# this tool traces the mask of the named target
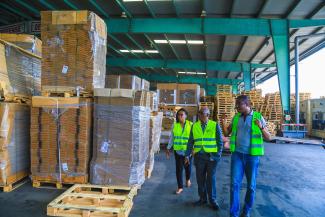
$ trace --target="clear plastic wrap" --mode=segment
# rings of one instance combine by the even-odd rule
[[[107,75],[105,87],[108,88],[117,88],[124,89],[137,90],[141,90],[141,89],[149,91],[149,87],[150,83],[147,81],[143,83],[142,82],[142,81],[146,81],[134,75]]]
[[[41,62],[41,57],[35,55],[11,43],[4,41],[0,39],[0,97],[4,98],[8,101],[11,101],[12,98],[17,96],[30,97],[33,95],[39,95],[40,93]]]
[[[26,50],[39,56],[41,56],[42,48],[42,42],[40,39],[33,35],[23,34],[3,33],[0,33],[0,39],[14,44]]]
[[[88,176],[91,144],[92,140],[92,99],[74,97],[70,98],[58,97],[33,97],[32,101],[31,120],[31,169],[33,181],[46,182],[75,183],[88,183]]]
[[[162,127],[162,123],[163,113],[161,112],[153,112],[155,113],[151,113],[150,120],[150,129],[149,140],[150,138],[149,145],[149,155],[146,162],[146,170],[152,171],[154,166],[154,154],[160,151],[160,140]]]
[[[107,185],[105,184],[132,186],[141,186],[145,179],[145,165],[149,151],[149,133],[150,109],[142,93],[140,98],[135,93],[134,97],[95,97],[94,114],[94,132],[93,153],[90,172],[90,180],[92,184],[96,184]]]
[[[72,88],[81,87],[87,92],[92,92],[94,88],[102,88],[105,86],[106,64],[107,36],[107,28],[105,22],[98,16],[92,12],[88,11],[41,11],[41,34],[43,43],[42,50],[42,85],[53,88],[58,87],[67,87]]]
[[[200,86],[196,84],[178,84],[177,87],[177,104],[196,104],[199,102],[200,92]]]
[[[10,103],[6,103],[2,102],[4,103],[0,103],[0,185],[4,186],[12,184],[20,180],[25,177],[29,175],[30,162],[29,157],[30,133],[29,129],[30,123],[30,108],[27,104]]]

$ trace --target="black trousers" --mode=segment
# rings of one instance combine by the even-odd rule
[[[188,165],[185,165],[185,156],[179,155],[174,151],[176,166],[176,175],[178,186],[178,188],[183,188],[183,169],[185,169],[186,180],[190,180],[191,175],[192,161],[192,157],[190,157]]]

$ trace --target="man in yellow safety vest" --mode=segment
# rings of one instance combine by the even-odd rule
[[[216,198],[216,177],[217,165],[220,160],[223,146],[222,136],[221,129],[218,123],[209,119],[210,112],[207,107],[202,107],[198,113],[199,119],[193,126],[192,128],[188,145],[188,149],[187,156],[194,155],[194,162],[196,169],[196,175],[198,187],[198,192],[200,200],[195,203],[197,205],[202,205],[207,204],[207,199],[209,199],[210,206],[217,211],[219,209],[219,205]]]
[[[245,174],[247,181],[247,188],[244,206],[240,217],[249,217],[251,209],[253,205],[255,194],[256,184],[256,180],[260,156],[264,155],[263,136],[266,140],[270,140],[270,135],[266,128],[266,122],[260,113],[252,110],[248,96],[244,95],[236,97],[236,108],[238,112],[234,117],[231,124],[227,127],[226,125],[225,118],[222,119],[224,135],[227,136],[231,134],[230,141],[230,151],[232,152],[231,161],[231,178],[230,201],[230,217],[238,217],[240,213],[240,192],[243,175]]]

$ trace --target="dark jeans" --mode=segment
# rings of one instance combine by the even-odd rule
[[[243,176],[245,174],[247,181],[247,189],[245,199],[245,203],[242,212],[248,215],[253,205],[255,195],[256,183],[256,179],[258,170],[259,160],[259,156],[252,156],[248,154],[244,154],[236,152],[234,152],[231,157],[231,180],[230,203],[230,217],[238,217],[240,213],[240,192]]]
[[[185,156],[179,155],[174,151],[176,166],[176,179],[177,177],[178,188],[183,188],[183,168],[185,168],[186,180],[190,180],[191,174],[192,161],[192,157],[190,157],[189,162],[191,162],[187,165],[185,165]]]
[[[198,193],[201,201],[207,201],[207,196],[208,198],[210,203],[212,204],[216,203],[216,173],[217,165],[219,160],[211,160],[204,156],[200,153],[197,153],[194,157],[194,161],[196,168],[196,175],[198,187]]]

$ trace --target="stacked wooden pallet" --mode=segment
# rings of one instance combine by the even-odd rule
[[[232,85],[223,85],[219,84],[218,86],[217,84],[217,92],[223,92],[232,93]]]
[[[30,116],[30,109],[29,105],[10,102],[0,102],[0,185],[3,189],[3,191],[8,192],[12,190],[20,185],[22,180],[29,175],[30,166],[29,157],[29,146],[30,138],[29,134]]]
[[[32,99],[31,122],[31,168],[33,184],[34,187],[39,187],[44,184],[53,183],[59,188],[64,184],[69,183],[87,183],[89,166],[92,132],[92,98],[68,97],[45,97],[39,96]]]
[[[247,95],[249,97],[251,104],[252,107],[254,111],[260,111],[261,113],[261,110],[264,104],[265,100],[265,99],[262,95],[262,90],[260,89],[257,89],[249,91],[244,91],[240,94]]]
[[[203,107],[207,107],[210,111],[211,117],[214,117],[214,103],[212,102],[200,102],[199,105],[199,109],[201,109]]]
[[[265,99],[265,103],[266,107],[262,113],[266,120],[279,124],[283,122],[283,113],[281,101],[280,94],[281,93],[278,92],[274,93],[266,94]]]
[[[0,100],[9,101],[24,102],[30,100],[32,95],[38,95],[40,92],[41,59],[42,58],[11,43],[4,41],[0,38]]]
[[[103,88],[105,84],[106,64],[106,52],[107,48],[106,43],[107,31],[105,22],[100,17],[93,13],[88,11],[41,11],[41,31],[42,41],[45,41],[42,48],[42,87],[48,87],[53,88],[57,87],[82,88],[85,92],[92,93],[93,88]]]
[[[128,217],[130,213],[133,206],[133,199],[137,194],[138,189],[134,187],[108,186],[86,185],[74,185],[47,205],[47,216],[80,217],[93,217],[97,216],[106,217]]]
[[[214,102],[214,96],[202,96],[204,97],[200,97],[200,102]]]
[[[267,121],[266,123],[266,127],[268,131],[272,137],[276,136],[276,132],[277,128],[276,124],[270,121]]]
[[[296,98],[295,94],[291,94],[290,97],[290,110],[291,120],[294,121],[295,121],[295,114],[296,102]],[[311,98],[311,93],[299,93],[299,102],[302,102]]]
[[[217,92],[216,96],[215,97],[215,103],[214,118],[216,121],[220,121],[224,115],[226,116],[225,118],[228,125],[231,121],[233,116],[235,115],[235,99],[234,95],[230,92]]]

